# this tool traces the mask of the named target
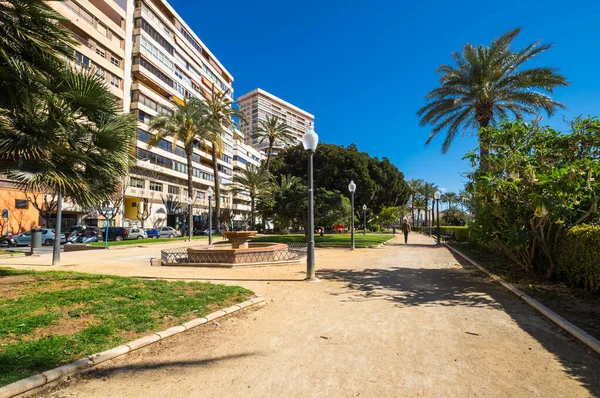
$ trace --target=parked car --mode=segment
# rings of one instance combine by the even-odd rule
[[[160,227],[159,230],[159,236],[162,238],[166,237],[170,238],[177,237],[181,236],[181,233],[177,230],[171,227]]]
[[[136,239],[138,240],[143,239],[147,239],[148,237],[147,233],[146,232],[143,228],[138,228],[137,227],[129,229],[129,233],[127,239],[133,240]]]
[[[159,229],[155,228],[148,228],[144,230],[146,231],[147,238],[152,238],[156,239],[160,237],[160,233]]]
[[[108,230],[108,240],[111,241],[109,240],[121,241],[128,238],[129,232],[128,230],[122,227],[109,227]],[[102,237],[105,238],[106,236],[106,228],[101,229],[102,233]]]
[[[26,246],[31,245],[31,230],[13,236],[16,246]],[[49,246],[53,246],[55,239],[55,231],[51,229],[42,229],[42,236],[41,241],[43,245]],[[66,243],[66,235],[61,233],[60,238],[60,244]]]
[[[213,228],[212,231],[212,235],[218,234],[222,232],[222,230],[217,230]],[[207,227],[206,229],[202,231],[202,235],[208,236],[209,234],[209,230]]]
[[[68,227],[63,230],[61,228],[61,232],[63,232],[67,236],[67,240],[70,241],[73,236],[78,234],[78,233],[84,229],[84,227],[82,226],[75,226],[73,227]],[[85,226],[86,233],[87,232],[93,232],[97,235],[101,235],[101,229],[95,226]]]

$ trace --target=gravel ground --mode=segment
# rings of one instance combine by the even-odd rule
[[[266,297],[266,305],[203,326],[110,362],[45,394],[54,397],[179,397],[183,396],[226,397],[579,397],[600,396],[600,357],[566,335],[551,323],[485,276],[453,256],[447,249],[431,245],[431,239],[412,233],[409,246],[395,241],[380,249],[363,249],[353,252],[343,249],[319,249],[316,256],[318,283],[303,282],[304,264],[228,269],[150,267],[148,259],[167,246],[80,253],[64,253],[63,266],[42,268],[134,276],[213,281],[244,286]],[[40,268],[43,258],[0,259],[0,266],[19,263],[18,268]]]

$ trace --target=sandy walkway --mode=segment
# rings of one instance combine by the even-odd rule
[[[412,234],[412,245],[391,244],[385,248],[356,250],[322,249],[317,251],[318,283],[303,283],[304,265],[224,270],[188,268],[149,267],[148,258],[158,253],[159,248],[143,248],[95,253],[65,253],[61,269],[137,276],[203,279],[242,285],[266,296],[268,305],[202,327],[110,363],[69,384],[51,396],[80,397],[176,397],[191,396],[214,397],[508,397],[579,397],[600,396],[600,357],[566,336],[527,306],[471,268],[461,266],[447,249],[429,245],[430,239]],[[37,259],[17,259],[24,267],[39,269],[34,263],[44,262],[43,256]],[[18,261],[0,260],[0,266]]]

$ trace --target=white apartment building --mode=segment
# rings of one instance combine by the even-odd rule
[[[124,111],[129,110],[130,86],[128,78],[131,60],[127,52],[127,31],[129,18],[126,0],[65,0],[47,2],[52,8],[67,19],[61,23],[72,32],[77,42],[75,48],[75,62],[78,66],[95,71],[96,75],[105,80],[110,90],[120,102]],[[63,226],[80,225],[86,220],[90,224],[98,224],[98,214],[89,214],[89,209],[83,209],[77,205],[68,201],[64,202],[62,216]]]
[[[182,142],[174,144],[170,138],[161,141],[158,146],[149,148],[146,144],[152,133],[147,126],[149,121],[154,115],[171,113],[175,102],[182,104],[186,97],[210,97],[212,90],[224,92],[233,100],[233,77],[170,5],[166,0],[67,0],[48,3],[68,20],[63,24],[73,32],[78,42],[74,49],[77,65],[94,70],[98,76],[105,79],[111,91],[122,103],[124,112],[131,111],[137,115],[138,129],[135,152],[138,160],[124,189],[122,213],[113,223],[117,225],[128,225],[140,223],[146,228],[168,225],[179,229],[187,219],[188,196],[194,200],[194,229],[205,226],[208,212],[207,188],[214,185],[211,148],[199,142],[193,153],[194,192],[187,192],[187,164]],[[247,163],[260,164],[260,153],[240,142],[237,150],[232,131],[228,131],[223,138],[224,142],[223,155],[218,161],[221,190],[222,217],[227,221],[241,223],[247,218],[250,208],[246,197],[234,199],[230,189],[235,168],[240,169]],[[104,219],[97,214],[67,202],[64,206],[63,217],[65,226],[83,224],[103,226]]]
[[[264,90],[258,88],[248,93],[243,95],[238,98],[240,109],[247,115],[247,123],[242,121],[240,126],[244,134],[246,143],[251,145],[263,152],[268,148],[268,142],[259,143],[259,139],[253,137],[253,132],[260,127],[260,121],[265,121],[268,116],[276,116],[285,121],[294,137],[293,145],[300,143],[302,137],[310,125],[314,124],[314,115],[307,112]],[[276,142],[273,149],[274,155],[286,146],[280,142]]]
[[[149,121],[154,115],[171,113],[175,102],[183,103],[184,98],[210,96],[213,89],[220,92],[227,92],[232,99],[233,92],[231,75],[169,4],[162,0],[136,0],[133,12],[131,110],[137,113],[139,126],[136,152],[138,160],[137,166],[132,172],[124,203],[124,217],[136,223],[140,219],[144,227],[171,226],[179,229],[186,218],[188,197],[193,198],[195,230],[205,224],[208,208],[207,189],[215,184],[210,151],[203,143],[198,143],[193,155],[194,192],[187,192],[187,165],[182,143],[177,143],[174,150],[171,138],[164,139],[157,147],[148,148],[146,144],[152,133],[147,126]],[[218,160],[222,191],[220,200],[225,219],[232,209],[232,194],[226,189],[232,183],[233,169],[233,132],[228,132],[224,137],[224,155]]]

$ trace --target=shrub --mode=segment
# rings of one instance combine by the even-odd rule
[[[579,225],[568,230],[564,235],[558,249],[558,255],[557,274],[559,278],[573,285],[583,287],[587,290],[594,291],[598,291],[600,287],[600,226],[583,225]]]
[[[460,242],[464,242],[469,241],[470,233],[468,226],[440,226],[440,230],[442,234],[454,234],[456,241]],[[435,227],[434,230],[435,232]]]

